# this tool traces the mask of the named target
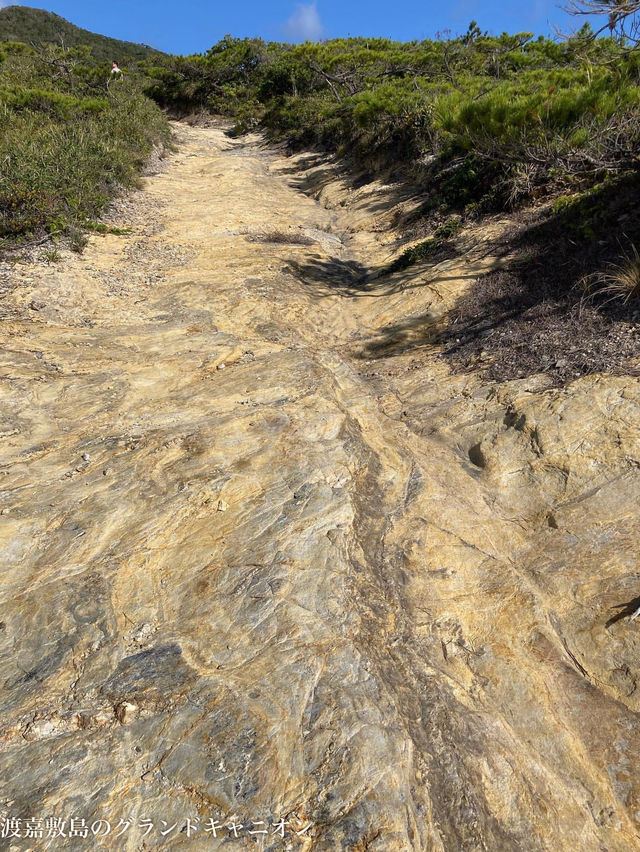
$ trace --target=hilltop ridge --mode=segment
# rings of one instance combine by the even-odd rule
[[[29,44],[62,43],[67,47],[76,47],[82,45],[89,45],[94,56],[99,62],[116,59],[120,62],[145,59],[165,54],[149,46],[117,39],[97,34],[82,28],[78,27],[55,13],[30,7],[13,5],[0,9],[0,41],[11,41],[24,42]]]

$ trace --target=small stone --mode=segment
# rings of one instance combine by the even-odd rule
[[[89,727],[104,727],[107,725],[112,723],[113,719],[113,712],[110,713],[108,710],[101,710],[96,713],[89,715],[87,722]]]
[[[226,368],[226,364],[223,362],[221,362],[221,363],[217,365],[217,370],[223,370]]]
[[[23,738],[30,742],[34,741],[55,735],[58,731],[58,727],[53,720],[42,719],[31,724],[23,734]]]
[[[82,458],[85,462],[89,462],[91,459],[91,458],[90,454],[86,453],[86,452],[82,454]]]
[[[133,641],[137,643],[143,642],[147,638],[154,633],[154,628],[152,624],[145,622],[139,628],[132,637]]]
[[[137,717],[139,710],[138,705],[127,701],[119,703],[115,708],[115,716],[122,725],[132,722]]]
[[[72,714],[69,721],[70,727],[80,729],[84,729],[86,724],[86,717],[81,713],[77,712]]]
[[[103,472],[103,476],[105,476],[109,475],[112,471],[112,469],[108,467],[104,469],[103,468],[102,474]]]
[[[229,504],[225,501],[223,499],[219,499],[217,505],[217,511],[220,512],[225,512],[229,509]]]

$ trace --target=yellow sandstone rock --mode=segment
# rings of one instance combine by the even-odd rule
[[[432,332],[472,279],[499,262],[479,249],[458,260],[379,278],[363,289],[362,269],[388,260],[394,188],[370,184],[351,194],[327,165],[308,170],[267,150],[257,136],[232,141],[219,128],[178,128],[179,150],[135,198],[129,236],[93,235],[85,252],[58,266],[8,269],[2,326],[2,587],[0,593],[1,815],[131,823],[124,841],[97,833],[90,848],[229,848],[231,828],[204,834],[205,820],[243,824],[237,848],[247,848],[262,821],[281,848],[324,850],[627,850],[640,847],[639,711],[640,595],[638,506],[640,495],[640,381],[628,376],[590,376],[558,391],[537,378],[495,385],[475,374],[453,375],[439,355]],[[278,230],[310,236],[310,245],[246,239]],[[198,819],[201,832],[186,840],[187,819]],[[163,820],[178,827],[164,838],[158,831]]]

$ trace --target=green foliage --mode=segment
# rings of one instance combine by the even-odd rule
[[[83,223],[84,228],[88,231],[101,234],[124,235],[132,232],[127,228],[121,228],[104,224],[104,223],[88,220]]]
[[[552,143],[574,145],[586,142],[584,119],[603,124],[614,115],[630,111],[638,101],[640,94],[638,86],[625,81],[608,69],[597,69],[592,76],[582,69],[565,69],[550,71],[525,71],[512,80],[508,80],[484,95],[474,98],[472,80],[465,89],[464,95],[455,93],[440,101],[441,128],[453,148],[460,150],[477,150],[477,143],[481,142],[485,150],[503,147],[507,153],[524,144]]]
[[[107,98],[85,97],[77,97],[63,93],[38,89],[29,89],[15,88],[11,89],[0,90],[0,101],[5,108],[18,112],[26,111],[42,113],[58,119],[67,121],[85,116],[105,112],[109,107],[109,102]]]
[[[612,231],[619,226],[621,216],[623,221],[629,218],[627,213],[628,199],[621,197],[617,181],[606,180],[577,193],[557,197],[552,205],[555,220],[560,228],[574,241],[587,242],[593,240],[598,231]],[[632,176],[622,175],[623,183],[632,185],[637,190]],[[632,214],[635,216],[635,207]]]
[[[97,63],[87,49],[63,49],[50,46],[37,50],[14,44],[4,44],[5,57],[0,84],[0,237],[20,238],[40,233],[66,234],[74,248],[81,251],[84,241],[82,231],[99,215],[113,195],[122,187],[134,185],[142,165],[154,145],[168,141],[168,126],[158,107],[143,95],[141,81],[132,74],[118,80],[111,80],[108,64]]]
[[[443,224],[436,228],[432,237],[420,242],[406,250],[391,264],[388,271],[398,271],[403,270],[422,260],[430,258],[449,245],[462,226],[460,219],[455,217],[449,217]]]

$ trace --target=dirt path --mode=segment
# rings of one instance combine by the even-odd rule
[[[369,281],[362,272],[388,259],[395,189],[373,185],[351,193],[327,167],[279,158],[253,137],[230,141],[221,129],[178,128],[179,151],[117,215],[131,235],[93,237],[84,255],[65,257],[64,264],[21,266],[6,277],[2,325],[2,518],[0,815],[23,820],[7,848],[89,848],[82,837],[26,839],[26,818],[80,819],[97,828],[91,848],[139,850],[159,847],[348,850],[640,849],[638,623],[627,618],[639,604],[637,507],[640,488],[640,382],[626,377],[588,377],[559,392],[540,379],[485,385],[476,375],[453,376],[431,342],[433,328],[470,281],[496,261],[477,243],[464,258]]]

